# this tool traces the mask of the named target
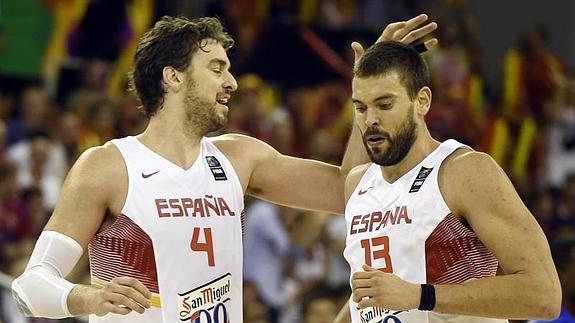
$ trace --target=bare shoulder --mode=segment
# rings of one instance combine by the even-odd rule
[[[260,153],[264,153],[268,150],[273,148],[264,142],[256,138],[241,134],[237,134],[226,134],[219,136],[211,138],[212,142],[228,157],[232,157],[240,153],[244,159],[248,154],[253,155]]]
[[[120,213],[126,198],[128,187],[128,177],[124,161],[118,149],[112,144],[90,148],[83,153],[72,167],[65,180],[58,202],[51,218],[46,226],[46,230],[58,231],[71,237],[85,247],[103,223],[104,216],[107,210],[114,214]]]
[[[224,154],[231,163],[239,178],[244,192],[247,190],[255,165],[260,161],[277,153],[273,148],[262,141],[246,135],[238,134],[226,134],[221,136],[213,137],[210,139],[215,146]]]
[[[459,149],[445,159],[440,171],[440,175],[444,180],[457,182],[464,181],[468,182],[472,180],[476,180],[480,179],[484,180],[488,180],[490,175],[503,173],[503,171],[491,156],[483,152],[471,151],[467,149]]]
[[[439,177],[439,184],[441,192],[450,209],[460,216],[466,217],[466,210],[478,204],[487,202],[492,199],[494,194],[498,194],[502,197],[511,193],[515,194],[512,184],[505,173],[492,157],[486,153],[460,149],[448,157],[444,162],[440,170]]]
[[[107,144],[90,148],[83,152],[74,165],[72,169],[74,172],[84,176],[93,177],[99,177],[104,174],[103,180],[115,175],[127,174],[124,161],[119,151],[116,146],[108,142]]]
[[[351,195],[361,180],[361,179],[367,170],[371,165],[371,163],[368,163],[356,166],[348,173],[346,178],[345,185],[345,196],[346,204],[349,199]]]

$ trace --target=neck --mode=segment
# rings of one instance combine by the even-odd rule
[[[196,159],[199,152],[200,142],[203,136],[193,131],[193,127],[187,125],[186,117],[170,115],[167,109],[162,109],[155,115],[150,120],[146,130],[137,137],[140,142],[156,153],[175,164],[185,169],[189,168]]]
[[[380,166],[382,174],[386,181],[390,182],[394,182],[418,164],[439,146],[439,142],[431,137],[431,135],[426,127],[418,129],[418,137],[417,138],[409,151],[403,160],[396,164],[391,166]]]

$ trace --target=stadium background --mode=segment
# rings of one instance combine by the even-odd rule
[[[575,221],[575,1],[554,1],[376,0],[244,0],[240,1],[190,0],[0,0],[0,261],[0,282],[4,284],[22,271],[34,242],[54,206],[66,171],[83,150],[116,137],[135,134],[145,127],[145,119],[137,110],[138,102],[124,90],[136,40],[157,18],[165,14],[192,17],[219,16],[237,41],[229,56],[240,88],[230,105],[230,122],[225,132],[247,133],[268,142],[284,153],[339,164],[353,113],[349,102],[352,53],[348,46],[352,39],[370,45],[387,23],[408,18],[419,13],[428,13],[439,25],[440,46],[425,55],[432,72],[434,100],[427,122],[436,139],[455,138],[492,155],[510,176],[520,194],[545,231],[554,253],[564,288],[566,307],[573,308]],[[256,281],[260,273],[246,272],[245,296],[245,322],[265,322],[265,307],[277,308],[282,322],[328,323],[349,294],[346,264],[341,256],[346,233],[340,216],[287,209],[256,201],[248,201],[247,238],[260,247],[245,251],[246,268],[269,268],[264,287]],[[15,314],[8,289],[0,289],[0,322],[27,322]],[[82,262],[72,280],[86,281],[87,261]],[[274,256],[262,260],[258,256],[267,251]]]

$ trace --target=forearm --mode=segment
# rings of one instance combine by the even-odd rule
[[[351,323],[351,316],[348,303],[347,301],[337,315],[333,323]]]
[[[358,127],[354,125],[351,132],[346,148],[340,168],[340,172],[343,180],[351,170],[356,166],[370,162],[370,160],[366,150],[363,144],[363,139]]]
[[[526,274],[519,273],[508,275],[484,278],[467,282],[462,284],[448,285],[435,285],[436,305],[433,311],[453,314],[513,319],[550,319],[556,317],[559,312],[561,301],[561,296],[553,286],[553,282],[545,282]]]

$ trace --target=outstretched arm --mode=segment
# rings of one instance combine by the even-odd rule
[[[360,131],[354,126],[340,167],[321,162],[282,155],[270,146],[255,139],[238,135],[228,135],[221,138],[222,146],[227,146],[226,150],[231,152],[228,156],[240,155],[248,149],[251,153],[251,161],[244,161],[236,160],[235,164],[236,168],[241,168],[240,178],[242,173],[249,172],[249,177],[241,179],[247,194],[279,204],[299,208],[337,213],[343,213],[345,208],[343,188],[345,179],[350,170],[357,165],[370,162],[363,145]],[[409,43],[427,35],[438,27],[434,22],[418,28],[428,19],[427,15],[420,15],[407,21],[390,24],[386,27],[377,41],[395,40]],[[362,55],[363,49],[359,43],[353,43],[356,59]],[[426,42],[426,46],[431,47],[438,42],[433,39]],[[232,141],[231,145],[224,143]],[[236,151],[241,147],[242,151]],[[233,143],[243,143],[239,145]]]

